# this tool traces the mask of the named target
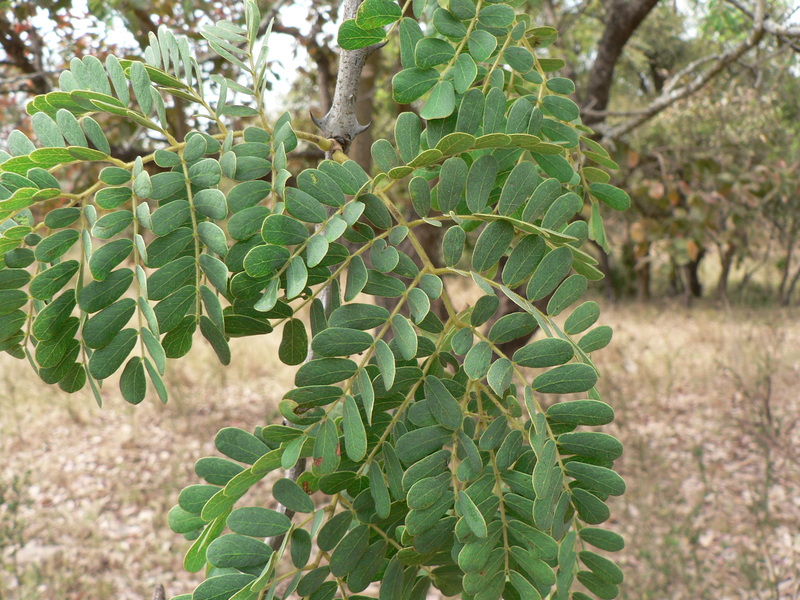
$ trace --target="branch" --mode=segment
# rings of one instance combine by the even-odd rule
[[[728,65],[734,62],[751,49],[759,44],[765,33],[764,24],[764,0],[759,0],[753,28],[745,40],[726,52],[697,60],[678,73],[672,81],[664,87],[664,92],[654,100],[636,116],[619,125],[600,131],[604,139],[617,139],[641,125],[678,101],[691,95],[701,89],[713,79]],[[692,69],[706,62],[713,62],[712,66],[704,72],[696,76],[694,80],[680,87],[675,87],[678,80],[690,73]]]
[[[800,52],[800,47],[790,38],[800,38],[800,27],[786,27],[778,25],[766,17],[763,23],[764,30],[790,46],[796,52]],[[737,0],[727,0],[727,2],[736,8],[751,20],[755,19],[754,14],[745,6]]]
[[[359,124],[356,117],[356,105],[362,69],[369,55],[383,45],[382,43],[355,50],[342,50],[340,55],[338,76],[333,99],[330,109],[326,115],[319,119],[312,116],[315,123],[320,129],[324,137],[336,140],[341,146],[342,151],[346,153],[353,139],[368,128],[370,124],[364,125]],[[345,0],[342,4],[344,20],[355,18],[361,0]]]
[[[614,70],[623,49],[637,28],[657,4],[659,0],[613,0],[608,7],[605,28],[597,46],[597,56],[590,72],[586,95],[583,107],[597,112],[598,117],[588,113],[585,121],[587,125],[602,122],[602,113],[608,106]]]
[[[4,14],[0,13],[0,42],[9,60],[19,69],[30,78],[33,83],[33,92],[37,94],[43,94],[51,91],[51,85],[44,73],[41,58],[41,45],[38,36],[33,28],[28,29],[33,48],[29,48],[21,38]],[[29,53],[33,53],[33,58],[29,58]]]

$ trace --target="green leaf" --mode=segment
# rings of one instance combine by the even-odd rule
[[[513,357],[514,362],[524,367],[539,368],[547,367],[564,364],[572,358],[574,353],[572,345],[567,341],[557,338],[545,338],[534,342],[516,351]]]
[[[438,38],[423,38],[416,44],[415,51],[415,61],[417,67],[424,69],[447,63],[455,56],[455,50],[449,42]]]
[[[389,318],[389,313],[387,309],[381,306],[357,303],[351,303],[336,308],[332,313],[329,319],[329,325],[332,327],[342,327],[363,330],[371,329],[382,326]]]
[[[572,251],[566,247],[559,247],[545,255],[537,267],[527,285],[526,294],[529,300],[534,301],[539,300],[551,293],[566,276],[571,268],[573,257]]]
[[[244,259],[243,266],[248,275],[255,278],[261,278],[273,275],[289,261],[291,254],[288,249],[276,245],[269,244],[254,246],[247,254]]]
[[[263,224],[261,233],[263,240],[269,244],[274,244],[287,246],[301,244],[308,238],[308,230],[302,223],[288,216],[279,214],[275,214],[267,217]]]
[[[92,255],[89,262],[91,272],[94,278],[98,280],[104,280],[111,272],[116,267],[130,255],[133,249],[133,242],[128,239],[119,239],[108,243],[97,249]]]
[[[455,109],[455,91],[453,85],[450,81],[444,80],[436,83],[428,99],[420,112],[421,117],[427,119],[438,119],[447,117],[451,115]],[[397,90],[395,93],[395,99],[399,102]],[[402,71],[398,76],[403,73]]]
[[[383,380],[384,386],[387,390],[391,388],[394,382],[396,372],[394,355],[386,342],[380,339],[375,342],[375,353],[377,364]]]
[[[541,227],[553,230],[560,230],[577,212],[581,210],[583,203],[580,197],[574,193],[570,192],[557,198],[549,208],[542,220]]]
[[[394,130],[396,143],[403,161],[407,163],[414,159],[419,153],[420,147],[421,124],[418,116],[412,112],[404,112],[397,117]]]
[[[246,209],[257,205],[267,198],[272,188],[269,182],[258,180],[253,181],[246,181],[238,184],[229,191],[227,197],[227,202],[231,212],[236,213]],[[204,190],[201,192],[212,192],[215,190]]]
[[[514,288],[522,284],[536,270],[545,254],[547,247],[543,239],[537,235],[529,235],[522,238],[512,251],[503,269],[502,276],[503,281],[509,288]]]
[[[188,201],[184,200],[175,200],[157,209],[151,216],[153,234],[154,233],[160,237],[169,234],[191,219],[191,210]]]
[[[458,56],[453,66],[454,82],[454,88],[456,92],[460,94],[466,92],[475,80],[478,74],[478,69],[474,59],[469,54],[463,53]],[[479,34],[484,32],[475,32]],[[494,36],[490,36],[494,40]]]
[[[474,535],[480,539],[487,537],[488,533],[486,523],[481,512],[467,493],[459,489],[455,505],[456,510],[463,518]]]
[[[584,527],[579,530],[579,535],[582,540],[602,550],[614,552],[622,550],[625,546],[624,539],[620,535],[610,531],[598,528],[588,527]]]
[[[345,445],[345,450],[349,459],[355,462],[360,462],[366,454],[367,448],[367,441],[365,429],[355,401],[352,396],[346,394],[343,410],[343,414],[342,427],[344,435]]]
[[[611,461],[615,460],[621,456],[623,451],[622,444],[612,436],[601,432],[571,432],[562,434],[558,438],[558,443],[560,451],[565,454],[574,454],[590,458],[594,458],[605,461]]]
[[[402,10],[398,4],[389,0],[366,0],[359,6],[356,18],[356,22],[358,26],[364,29],[372,29],[382,27],[393,23],[399,20],[402,16]]]
[[[123,295],[129,288],[134,276],[133,271],[126,268],[111,272],[103,281],[92,281],[82,289],[78,295],[78,303],[82,310],[91,313],[96,312],[109,306]]]
[[[122,397],[132,404],[139,404],[144,398],[147,391],[147,381],[144,374],[144,366],[141,358],[137,356],[132,356],[123,370],[119,382],[119,388],[122,393]]]
[[[499,307],[499,298],[494,295],[490,294],[480,297],[477,301],[470,316],[470,324],[474,327],[478,327],[490,319],[496,312]]]
[[[391,508],[391,501],[387,484],[383,473],[377,461],[371,461],[368,472],[370,493],[374,501],[376,514],[383,519],[389,516]]]
[[[308,338],[304,323],[298,319],[288,319],[284,325],[282,339],[279,349],[279,358],[284,364],[291,365],[296,365],[300,364],[306,359],[308,352]]]
[[[132,192],[131,188],[125,187],[109,187],[99,190],[95,195],[95,201],[100,208],[109,209],[114,209],[129,201],[132,196]]]
[[[592,524],[599,524],[605,522],[610,516],[610,512],[608,506],[596,496],[587,491],[580,488],[572,488],[571,495],[572,502],[580,518],[587,523]]]
[[[420,323],[427,315],[430,311],[431,307],[429,297],[420,288],[414,288],[409,291],[407,299],[410,307],[412,317],[416,323]]]
[[[600,326],[593,329],[587,333],[579,340],[578,345],[585,353],[590,353],[603,348],[609,344],[612,338],[613,332],[610,326]]]
[[[340,455],[338,430],[335,423],[332,419],[325,419],[320,423],[313,448],[313,470],[315,474],[322,475],[333,473],[339,465]]]
[[[482,8],[478,15],[478,22],[485,26],[493,28],[504,28],[509,26],[514,22],[515,14],[512,7],[504,4],[494,4]]]
[[[295,256],[288,263],[286,271],[286,295],[287,299],[292,299],[300,295],[305,288],[308,280],[308,272],[303,258],[299,256]]]
[[[332,177],[318,169],[307,169],[297,176],[297,181],[298,187],[312,196],[324,204],[335,207],[344,206],[345,200],[344,194]]]
[[[494,186],[499,169],[499,164],[493,156],[489,155],[482,155],[471,165],[466,181],[466,200],[468,208],[473,212],[480,212],[484,210],[488,203],[489,196]]]
[[[314,504],[312,500],[298,484],[290,479],[284,478],[280,478],[273,484],[272,493],[273,497],[285,507],[296,512],[305,513],[310,513],[314,511]]]
[[[530,51],[523,47],[511,46],[504,51],[503,57],[506,63],[514,70],[520,73],[526,73],[533,68],[534,60],[534,56]]]
[[[151,87],[151,82],[144,63],[137,61],[131,63],[130,72],[130,78],[133,90],[142,112],[146,116],[152,111],[153,103],[150,91]]]
[[[392,319],[392,326],[395,336],[394,340],[401,358],[405,360],[411,360],[417,355],[418,349],[418,337],[412,325],[403,315],[397,314]]]
[[[326,212],[322,204],[309,194],[297,188],[290,188],[286,187],[284,194],[287,211],[298,220],[310,223],[322,223],[326,218]]]
[[[211,542],[207,550],[207,560],[213,566],[221,568],[229,567],[240,568],[265,564],[269,559],[273,551],[267,544],[253,538],[233,533],[224,535]],[[198,595],[196,590],[193,596]]]
[[[210,577],[201,583],[194,591],[191,596],[192,600],[228,600],[236,593],[256,580],[255,576],[242,573],[233,573],[229,574],[218,575]]]
[[[330,562],[331,573],[337,577],[343,577],[351,572],[367,550],[369,542],[370,530],[366,524],[360,524],[354,528],[344,536],[338,544],[331,555]]]
[[[558,315],[580,298],[586,290],[588,285],[588,280],[582,275],[575,274],[569,277],[563,282],[549,300],[547,307],[547,313],[554,316]]]
[[[250,433],[238,428],[228,427],[220,430],[215,439],[216,448],[222,453],[234,460],[251,465],[268,452],[269,448],[260,440]]]
[[[339,29],[337,40],[338,45],[344,50],[354,50],[382,42],[385,36],[385,32],[381,27],[365,29],[359,26],[355,19],[350,19],[343,22]]]
[[[204,221],[197,224],[197,228],[198,236],[203,244],[210,250],[222,257],[226,256],[228,251],[227,242],[227,237],[220,227],[215,224],[208,221]]]
[[[497,38],[493,35],[486,31],[480,30],[475,30],[470,35],[468,41],[468,49],[475,61],[480,62],[486,61],[493,53],[497,46]]]
[[[536,377],[533,383],[533,388],[540,393],[566,394],[586,391],[592,388],[597,380],[597,374],[591,366],[581,363],[573,363],[559,366]]]
[[[595,426],[609,424],[614,418],[614,411],[609,405],[603,402],[594,400],[577,400],[575,401],[557,403],[548,408],[546,413],[549,420],[558,423],[570,425],[580,425]]]
[[[466,36],[467,32],[466,26],[450,12],[443,8],[439,8],[434,12],[433,19],[433,24],[436,30],[444,36],[456,39],[460,39]]]
[[[396,450],[398,458],[404,463],[408,465],[424,459],[443,447],[447,443],[452,439],[453,433],[452,431],[437,425],[418,428],[401,436],[396,445]],[[406,480],[404,475],[404,487],[406,487]]]
[[[303,364],[297,372],[295,378],[295,385],[301,387],[315,385],[328,385],[340,382],[350,378],[356,373],[357,367],[356,363],[351,360],[342,358],[321,358],[309,361]]]
[[[361,353],[371,347],[373,340],[372,335],[366,332],[349,328],[335,327],[328,327],[317,334],[312,341],[312,349],[315,354],[322,357],[328,357],[349,356],[353,354]]]
[[[94,378],[99,380],[107,378],[118,370],[123,364],[134,347],[138,337],[138,332],[134,329],[124,329],[115,335],[107,345],[93,353],[89,363],[89,372]]]
[[[262,538],[281,535],[291,530],[291,520],[285,515],[273,510],[261,507],[245,507],[234,510],[227,519],[227,526],[235,533],[242,535]]]
[[[408,491],[407,498],[408,507],[414,510],[424,510],[434,505],[443,495],[449,488],[452,482],[452,476],[448,471],[435,476],[422,478],[415,482]]]
[[[492,353],[491,346],[485,341],[481,341],[470,349],[465,358],[464,363],[464,371],[470,379],[478,380],[486,376],[489,370]]]
[[[532,222],[543,216],[555,200],[562,195],[562,187],[560,182],[556,179],[550,178],[538,185],[526,207],[523,213],[523,220],[527,222]]]
[[[562,155],[546,155],[531,151],[531,154],[537,163],[545,173],[563,183],[569,183],[575,174],[572,166]]]
[[[599,305],[595,302],[589,301],[582,304],[574,310],[565,322],[564,329],[565,333],[572,335],[582,332],[595,323],[599,317],[600,312]]]
[[[504,358],[500,358],[491,365],[487,376],[487,380],[490,386],[498,395],[502,395],[505,390],[510,386],[513,373],[513,366],[510,360]]]
[[[43,239],[36,247],[34,252],[36,259],[41,262],[52,262],[63,255],[73,246],[80,236],[79,231],[69,229],[58,232]]]
[[[311,538],[309,532],[304,529],[295,529],[291,535],[291,555],[292,561],[295,567],[300,568],[305,567],[309,559],[312,548]]]
[[[565,464],[565,473],[579,482],[586,488],[592,491],[615,496],[620,496],[625,492],[626,486],[624,480],[617,473],[610,469],[597,465],[595,465],[575,461]]]
[[[533,192],[540,180],[533,163],[526,161],[516,165],[508,177],[502,191],[498,205],[498,213],[502,215],[510,216],[514,214],[524,202]]]
[[[453,157],[448,159],[443,163],[440,174],[440,181],[438,185],[438,198],[440,210],[446,213],[456,209],[457,205],[461,202],[463,195],[467,179],[468,169],[466,162],[459,157]]]
[[[460,428],[462,424],[463,416],[461,408],[455,398],[439,379],[432,376],[427,376],[424,385],[425,397],[428,402],[428,406],[434,418],[439,424],[448,429],[454,431]]]
[[[482,272],[491,269],[500,259],[509,247],[514,235],[514,226],[505,221],[497,220],[489,223],[485,228],[477,240],[473,254],[472,263],[473,270],[477,272]],[[571,262],[571,253],[567,250],[570,255],[570,264]]]
[[[592,183],[589,187],[590,194],[614,210],[622,211],[627,210],[630,206],[630,197],[626,192],[612,185],[604,183]]]
[[[466,234],[461,226],[455,225],[448,229],[442,239],[442,250],[444,261],[447,266],[455,267],[462,255],[466,239]]]

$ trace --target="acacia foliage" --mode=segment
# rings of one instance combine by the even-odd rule
[[[378,140],[371,150],[379,172],[372,177],[340,152],[301,173],[289,172],[291,154],[303,140],[332,151],[333,142],[293,128],[289,113],[270,124],[263,115],[267,39],[256,39],[260,17],[254,2],[248,3],[245,27],[223,21],[203,31],[212,48],[249,78],[249,84],[214,76],[219,96],[209,100],[187,41],[162,28],[145,53],[146,61],[75,59],[60,78],[61,90],[38,97],[28,105],[39,146],[15,130],[1,164],[0,333],[3,351],[30,361],[42,379],[72,393],[88,385],[100,401],[101,382],[117,373],[123,398],[139,404],[150,390],[167,401],[163,375],[168,361],[188,354],[199,331],[225,365],[231,360],[229,338],[281,332],[280,360],[298,367],[294,385],[279,403],[285,424],[220,431],[215,440],[220,456],[199,459],[195,472],[206,482],[184,488],[170,514],[170,527],[193,540],[184,567],[208,576],[187,598],[372,598],[365,590],[379,580],[379,599],[424,599],[430,586],[465,599],[614,598],[624,576],[603,553],[622,549],[622,537],[599,526],[610,517],[606,499],[624,493],[625,483],[612,469],[623,448],[614,437],[593,429],[614,419],[613,409],[600,400],[590,354],[610,342],[611,328],[595,325],[600,311],[593,301],[577,305],[590,280],[601,278],[595,259],[581,248],[588,237],[605,246],[600,206],[624,210],[630,201],[602,168],[616,166],[581,121],[569,79],[548,75],[563,65],[545,51],[557,33],[514,11],[514,2],[451,0],[448,10],[425,0],[413,2],[413,18],[389,0],[367,0],[339,32],[340,47],[352,50],[387,39],[398,44],[403,68],[391,81],[395,100],[422,107],[397,117],[394,140]],[[114,117],[129,120],[165,138],[162,149],[128,164],[111,157],[101,124]],[[212,123],[208,131],[193,131],[180,142],[171,135],[165,109],[175,96],[191,103]],[[273,499],[300,516],[292,519],[269,507],[248,504],[245,494],[267,476],[309,458],[312,466],[296,480],[280,476],[271,485]],[[102,166],[98,179],[83,190],[62,191],[58,175],[71,164],[94,161]],[[444,280],[474,284],[480,296],[473,306],[458,310]],[[415,232],[422,224],[446,228],[441,248],[424,249]],[[506,357],[499,345],[537,331],[539,338]],[[523,310],[491,322],[504,294]],[[67,203],[37,219],[38,205],[60,197]],[[370,296],[396,299],[392,312],[365,299]],[[228,129],[232,119],[254,123],[242,130]],[[412,200],[412,218],[398,205],[405,196]],[[262,540],[278,536],[277,551]],[[549,297],[544,311],[532,304]]]

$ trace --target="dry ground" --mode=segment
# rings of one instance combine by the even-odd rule
[[[628,494],[613,504],[614,526],[626,535],[624,595],[625,599],[800,600],[800,401],[800,327],[796,311],[719,311],[704,307],[685,308],[664,304],[645,306],[623,305],[609,308],[602,319],[616,328],[613,345],[595,356],[603,371],[604,398],[618,410],[614,431],[627,446],[620,468],[628,483]],[[129,407],[109,388],[106,405],[101,411],[87,395],[69,397],[34,382],[28,365],[3,356],[0,360],[0,599],[120,600],[149,598],[154,583],[165,583],[169,595],[188,591],[197,578],[181,571],[181,556],[189,544],[166,528],[166,514],[183,486],[196,482],[191,466],[198,457],[213,454],[213,436],[222,425],[248,428],[275,417],[274,403],[292,376],[277,365],[275,341],[237,343],[233,367],[221,369],[204,347],[187,361],[171,364],[171,401],[165,408],[149,400],[140,407]]]

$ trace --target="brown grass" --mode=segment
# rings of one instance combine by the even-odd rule
[[[603,370],[602,391],[618,413],[613,431],[627,445],[619,465],[630,491],[612,504],[613,527],[625,534],[628,545],[621,558],[627,576],[622,595],[629,599],[754,599],[787,600],[800,598],[800,438],[796,392],[800,379],[800,329],[793,312],[772,310],[719,312],[702,306],[689,310],[667,305],[609,307],[602,320],[615,328],[615,342],[595,357]],[[151,400],[136,408],[125,405],[109,381],[106,405],[101,411],[87,395],[68,397],[33,381],[29,366],[4,356],[0,361],[0,494],[18,474],[29,483],[8,492],[0,506],[0,599],[137,600],[148,598],[155,583],[165,583],[169,595],[189,591],[200,577],[182,572],[181,559],[189,543],[167,530],[166,514],[183,486],[197,482],[191,467],[198,457],[214,454],[213,437],[221,426],[250,428],[276,418],[274,403],[291,381],[291,373],[277,364],[277,340],[248,340],[234,344],[234,367],[222,369],[199,337],[191,358],[170,365],[171,401],[164,407]]]

